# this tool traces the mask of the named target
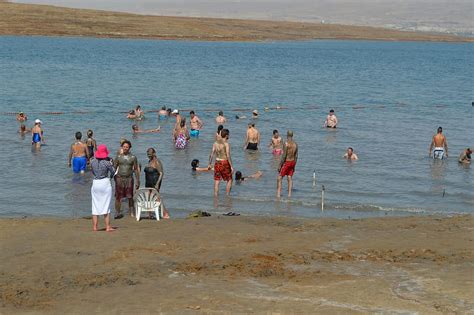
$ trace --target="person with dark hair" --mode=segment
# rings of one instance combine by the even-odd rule
[[[238,171],[236,172],[235,173],[235,179],[236,183],[240,183],[244,181],[244,180],[253,179],[258,179],[263,176],[263,173],[261,171],[257,171],[257,172],[251,175],[245,176],[239,171]]]
[[[114,177],[115,171],[112,160],[108,157],[109,152],[105,144],[100,144],[97,149],[94,156],[91,160],[91,169],[93,176],[93,183],[91,188],[92,202],[92,211],[93,231],[98,231],[98,216],[104,215],[107,233],[115,230],[110,224],[110,207],[112,196],[112,187],[110,179]]]
[[[258,146],[260,142],[260,134],[258,130],[255,126],[255,123],[249,123],[248,126],[244,147],[244,149],[253,151],[257,151],[258,150]]]
[[[352,147],[348,147],[350,148],[347,148],[345,155],[343,156],[345,159],[352,160],[358,160],[358,156],[353,152],[353,148]]]
[[[16,116],[16,120],[20,122],[24,122],[28,119],[26,115],[27,114],[22,113],[24,112],[19,112]]]
[[[36,150],[40,150],[41,146],[42,143],[43,145],[45,141],[44,140],[43,130],[41,126],[42,125],[42,121],[40,119],[36,119],[33,127],[31,130],[32,138],[32,144]]]
[[[459,163],[463,163],[467,164],[471,163],[471,158],[472,150],[470,148],[466,148],[468,149],[463,150],[459,157],[458,161]]]
[[[188,142],[190,139],[190,135],[188,130],[186,126],[186,122],[185,119],[181,119],[180,124],[175,130],[174,133],[175,148],[178,149],[185,149],[187,146]]]
[[[136,109],[135,107],[135,112],[136,118],[134,119],[140,120],[146,117],[144,117],[144,112],[142,111],[141,106],[137,104]]]
[[[154,148],[147,149],[148,165],[144,168],[145,178],[145,188],[153,188],[160,192],[162,181],[164,174],[163,166],[161,161],[157,158],[156,151]],[[169,215],[162,202],[163,210],[163,218],[169,219]]]
[[[283,151],[282,150],[282,140],[279,134],[278,130],[273,130],[273,136],[269,145],[273,150],[272,149],[272,154],[275,155],[281,155]]]
[[[138,189],[140,185],[140,171],[137,158],[130,152],[132,146],[130,141],[124,140],[121,145],[122,152],[115,159],[114,165],[117,170],[117,174],[115,178],[115,219],[123,218],[121,211],[121,203],[123,198],[127,198],[129,202],[129,215],[133,216],[134,202],[133,204],[134,186],[134,179],[133,174],[135,174],[136,183],[134,188]]]
[[[220,136],[222,129],[223,131],[224,126],[223,128],[223,125],[219,125],[217,129],[216,135],[215,136],[215,140],[216,140],[220,139],[221,135]]]
[[[137,117],[135,110],[130,110],[127,115],[127,118],[130,119],[136,119]]]
[[[214,173],[214,196],[217,197],[218,195],[219,185],[222,180],[227,182],[226,187],[226,192],[228,196],[231,190],[232,184],[232,179],[233,169],[230,148],[230,144],[228,143],[229,135],[229,130],[224,128],[221,132],[221,139],[216,140],[212,148],[209,160],[208,168],[210,168],[215,156]]]
[[[203,168],[205,167],[199,167],[199,160],[197,159],[193,159],[191,163],[192,171],[195,172],[206,172],[212,170],[212,168],[208,166],[209,167]]]
[[[68,158],[68,166],[73,168],[73,173],[79,173],[84,174],[87,165],[87,161],[90,156],[88,148],[86,144],[82,140],[82,133],[78,131],[75,135],[75,142],[70,146],[70,150]]]
[[[443,159],[445,155],[447,158],[448,156],[448,147],[446,137],[442,134],[443,130],[442,127],[438,127],[437,132],[438,133],[433,136],[430,146],[429,151],[429,156],[431,157],[432,155],[433,159]]]
[[[93,137],[93,132],[90,128],[87,132],[87,137],[86,144],[89,151],[89,158],[92,158],[97,149],[97,145],[96,141]]]
[[[287,176],[288,184],[288,196],[290,199],[292,192],[292,178],[294,174],[297,161],[298,157],[298,147],[297,143],[293,139],[293,133],[290,129],[287,132],[287,140],[283,147],[283,153],[281,158],[280,165],[278,170],[279,174],[277,181],[277,198],[280,198],[281,194],[282,186],[282,178]]]
[[[218,115],[215,120],[217,124],[222,125],[226,123],[227,121],[227,120],[224,116],[223,111],[219,111],[218,114]]]
[[[324,127],[329,128],[336,128],[338,123],[338,120],[333,109],[331,109],[325,121],[324,126]]]
[[[155,133],[160,132],[161,128],[160,125],[158,128],[154,129],[149,129],[143,130],[145,129],[140,129],[140,128],[137,124],[133,124],[135,125],[132,125],[132,132],[133,134],[146,133]]]
[[[170,113],[166,110],[166,106],[163,106],[158,113],[158,116],[159,120],[166,120],[168,118],[169,114]]]
[[[191,111],[190,112],[190,136],[193,137],[199,137],[200,131],[202,129],[203,123],[195,113],[193,110]]]

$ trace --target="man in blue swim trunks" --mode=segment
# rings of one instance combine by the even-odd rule
[[[89,152],[88,148],[86,144],[82,142],[82,133],[77,131],[75,135],[76,141],[71,145],[68,160],[68,166],[73,168],[73,173],[79,173],[83,174],[86,170],[87,160],[89,156]]]
[[[193,137],[199,137],[199,134],[201,129],[203,125],[202,121],[196,116],[194,111],[190,111],[190,136]]]

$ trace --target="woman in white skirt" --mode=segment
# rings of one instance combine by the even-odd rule
[[[98,231],[98,216],[103,215],[105,216],[106,231],[109,232],[116,230],[110,226],[110,206],[112,195],[112,189],[111,180],[115,173],[112,159],[108,157],[109,153],[106,145],[102,144],[98,146],[94,156],[91,160],[90,164],[94,177],[91,190],[92,200],[92,207],[93,229],[94,231]]]

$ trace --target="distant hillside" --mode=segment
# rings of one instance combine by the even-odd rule
[[[141,15],[94,10],[76,9],[39,5],[21,4],[5,2],[0,2],[0,35],[35,35],[58,36],[77,36],[129,38],[164,39],[205,40],[216,41],[250,41],[285,40],[336,39],[426,41],[471,41],[474,39],[444,35],[438,35],[425,33],[405,32],[380,28],[322,24],[249,20],[173,17]]]

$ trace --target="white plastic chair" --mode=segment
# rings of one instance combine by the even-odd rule
[[[136,217],[137,221],[140,221],[140,217],[142,212],[154,212],[158,222],[163,216],[163,207],[161,201],[161,197],[157,190],[152,188],[143,188],[137,190],[134,197],[135,201],[135,207]]]

